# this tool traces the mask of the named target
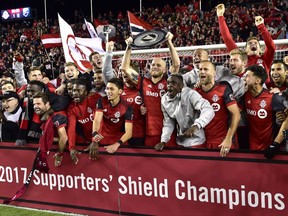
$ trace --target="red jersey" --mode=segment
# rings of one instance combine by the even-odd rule
[[[141,138],[145,137],[145,116],[141,114],[140,109],[141,106],[143,102],[142,98],[138,90],[134,88],[130,88],[124,85],[124,90],[121,96],[124,99],[132,106],[133,110],[133,132],[132,137],[137,138]]]
[[[165,94],[167,90],[167,85],[166,87],[167,82],[165,77],[163,75],[163,78],[158,82],[154,84],[151,80],[152,79],[144,78],[139,76],[138,83],[138,87],[140,90],[142,84],[142,93],[144,101],[145,107],[147,108],[146,119],[146,135],[151,136],[161,136],[162,132],[163,122],[163,114],[161,108],[161,97]]]
[[[211,122],[204,128],[206,140],[206,144],[207,148],[219,148],[219,146],[225,138],[229,127],[229,112],[227,107],[237,103],[233,96],[233,92],[230,86],[223,84],[215,84],[213,88],[206,92],[199,88],[196,89],[202,97],[208,100],[212,106],[215,113],[215,115]],[[234,138],[231,148],[236,148],[238,147],[237,143]]]
[[[125,132],[125,122],[129,122],[133,123],[133,110],[132,108],[127,101],[121,98],[120,99],[119,103],[117,105],[113,106],[111,104],[108,100],[103,100],[103,98],[99,98],[97,105],[97,112],[103,112],[103,118],[102,125],[100,128],[99,132],[104,138],[99,142],[102,144],[113,144],[119,140]]]
[[[273,61],[276,48],[272,38],[270,34],[266,28],[264,24],[259,24],[261,25],[257,26],[258,30],[262,36],[266,46],[266,48],[263,55],[259,56],[248,56],[248,59],[247,66],[253,65],[255,64],[263,66],[267,72],[268,78],[266,81],[267,83],[270,82],[270,73],[269,75],[271,65]],[[234,49],[238,47],[237,46],[232,37],[229,30],[224,18],[224,16],[219,16],[218,19],[220,31],[221,35],[226,46],[229,52]]]
[[[244,102],[247,115],[248,124],[249,130],[249,134],[250,150],[265,150],[273,141],[274,137],[274,133],[279,131],[276,131],[276,127],[275,112],[285,110],[285,106],[283,104],[283,99],[277,94],[271,94],[267,89],[263,89],[261,93],[255,97],[252,96],[250,92],[246,92],[244,96]]]
[[[93,140],[92,139],[92,129],[95,111],[96,111],[96,103],[98,99],[101,96],[97,93],[95,93],[88,96],[80,103],[75,103],[73,100],[68,107],[67,111],[68,121],[68,125],[67,130],[68,138],[69,150],[73,149],[75,147],[76,139],[76,123],[78,122],[82,130],[84,137],[89,141]]]

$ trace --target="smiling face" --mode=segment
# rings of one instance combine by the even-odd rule
[[[271,69],[271,73],[270,71],[271,77],[272,79],[276,86],[277,86],[281,87],[285,82],[286,77],[286,73],[285,68],[283,63],[274,63],[273,65],[272,63]]]
[[[65,73],[65,77],[67,80],[74,79],[78,78],[79,73],[78,69],[74,66],[72,65],[68,65],[70,66],[66,66],[64,69]]]
[[[150,73],[153,78],[157,78],[162,76],[165,72],[166,68],[166,64],[164,60],[160,58],[154,58],[151,64],[151,68]]]
[[[114,83],[108,82],[106,88],[106,94],[109,101],[114,101],[118,100],[118,99],[122,93],[123,91],[123,90],[118,88]]]
[[[50,107],[50,105],[48,101],[45,105],[44,103],[42,99],[43,98],[34,98],[33,100],[33,104],[34,112],[38,115],[43,115]]]

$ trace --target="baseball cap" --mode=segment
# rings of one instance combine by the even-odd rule
[[[8,91],[4,92],[1,96],[0,94],[0,98],[1,100],[5,99],[9,99],[9,98],[13,97],[19,100],[19,97],[17,93],[13,91]]]

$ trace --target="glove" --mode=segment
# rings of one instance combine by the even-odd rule
[[[269,145],[267,149],[265,150],[264,155],[267,159],[271,159],[279,152],[280,148],[280,144],[276,142],[273,142],[273,143]]]
[[[36,163],[36,167],[35,169],[39,170],[41,173],[41,171],[47,173],[49,172],[49,167],[47,161],[48,160],[44,157],[43,157],[41,153],[37,156]]]

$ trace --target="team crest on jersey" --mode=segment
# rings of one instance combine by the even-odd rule
[[[159,90],[164,89],[164,85],[165,84],[161,83],[158,85],[158,89],[161,89]]]
[[[218,95],[216,94],[214,94],[212,98],[212,101],[217,102],[219,99]]]
[[[263,100],[260,102],[260,106],[262,109],[266,107],[267,104],[265,100]]]
[[[233,94],[229,94],[229,97],[232,102],[233,100],[234,102],[235,98]]]
[[[92,109],[89,107],[87,107],[87,111],[90,115],[92,113]]]
[[[218,103],[213,103],[211,104],[214,111],[215,112],[219,111],[221,107],[220,106]]]
[[[267,117],[267,111],[265,109],[262,109],[258,110],[257,114],[260,119],[263,119]]]
[[[55,121],[54,124],[55,127],[59,127],[60,123],[59,125],[59,121]]]
[[[115,118],[119,118],[120,116],[120,112],[118,111],[114,114]]]

